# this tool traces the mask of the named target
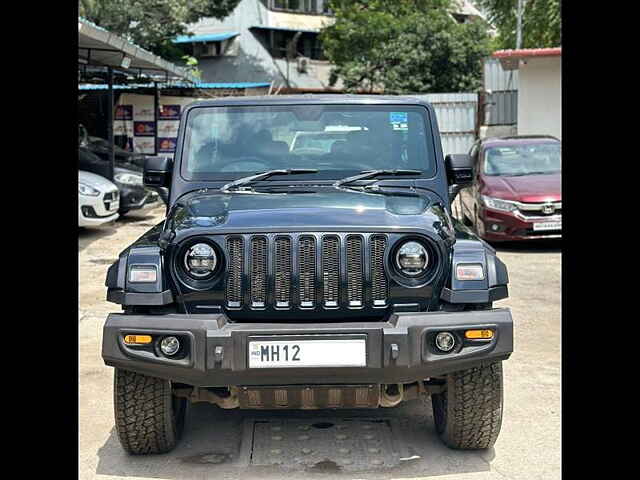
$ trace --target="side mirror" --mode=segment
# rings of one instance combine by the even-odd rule
[[[462,188],[466,187],[472,184],[473,178],[473,159],[467,154],[448,154],[445,159],[445,165],[448,183],[450,185],[456,185]]]
[[[450,154],[445,157],[445,166],[449,188],[449,199],[452,204],[454,200],[459,192],[464,188],[471,185],[473,181],[473,158],[467,154]]]
[[[143,177],[143,182],[146,187],[170,187],[173,167],[173,160],[167,157],[150,156],[145,158]]]

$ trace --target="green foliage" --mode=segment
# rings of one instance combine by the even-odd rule
[[[387,93],[397,94],[416,93],[473,91],[481,86],[482,72],[482,61],[489,53],[489,40],[486,23],[476,21],[466,24],[458,24],[449,14],[452,5],[449,0],[333,0],[329,2],[336,18],[335,23],[320,32],[326,57],[337,66],[332,73],[332,83],[341,78],[347,91],[383,89]]]
[[[522,23],[522,48],[541,48],[561,46],[561,0],[525,0],[524,5]],[[498,29],[497,44],[500,49],[516,49],[517,7],[517,0],[477,0],[477,4],[487,12],[489,21]]]
[[[201,80],[202,73],[197,67],[199,62],[195,57],[188,55],[184,55],[181,57],[186,67],[188,72],[199,80]]]
[[[240,0],[79,0],[79,14],[98,25],[112,32],[120,35],[140,46],[169,60],[178,61],[185,53],[170,42],[177,36],[187,34],[186,25],[195,22],[204,17],[225,18],[236,6]]]

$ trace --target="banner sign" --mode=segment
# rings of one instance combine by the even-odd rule
[[[153,105],[147,105],[149,104],[142,105],[138,104],[134,104],[134,116],[133,120],[138,121],[154,121],[154,112]]]
[[[133,143],[134,151],[138,153],[153,154],[155,150],[155,137],[133,137]]]
[[[115,120],[133,120],[133,105],[117,105],[115,113]]]
[[[164,120],[179,120],[181,111],[181,105],[161,105],[159,115],[159,119]]]
[[[158,153],[174,153],[176,148],[176,138],[166,138],[158,137]]]
[[[134,136],[155,136],[155,122],[151,121],[135,121],[134,124]]]

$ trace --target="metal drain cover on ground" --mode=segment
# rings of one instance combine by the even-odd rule
[[[387,420],[315,418],[316,419],[290,419],[254,420],[252,451],[250,463],[254,465],[278,465],[300,469],[309,469],[321,471],[342,470],[357,470],[393,467],[400,463],[400,449],[398,443],[393,437],[391,426]]]

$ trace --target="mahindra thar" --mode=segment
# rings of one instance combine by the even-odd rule
[[[436,431],[447,446],[459,449],[486,449],[495,443],[501,424],[503,397],[502,363],[513,351],[513,322],[509,309],[493,307],[493,302],[507,297],[508,272],[492,248],[451,215],[451,201],[462,188],[471,184],[473,166],[468,155],[448,155],[444,158],[434,109],[417,98],[390,96],[305,95],[225,98],[193,103],[182,112],[175,157],[148,157],[144,169],[144,185],[162,190],[168,199],[166,219],[131,244],[107,270],[107,301],[121,305],[122,312],[109,314],[103,330],[102,356],[106,365],[114,367],[115,424],[122,447],[131,454],[163,453],[173,449],[183,430],[187,402],[209,402],[223,409],[320,409],[393,407],[404,401],[431,399]]]

